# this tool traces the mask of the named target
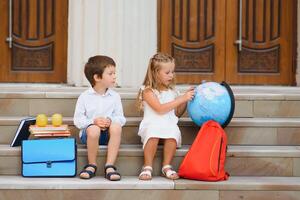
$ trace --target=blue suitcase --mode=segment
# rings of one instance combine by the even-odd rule
[[[21,154],[22,152],[22,176],[25,177],[72,177],[76,176],[77,166],[77,153],[76,142],[74,138],[65,138],[63,139],[50,139],[28,140],[24,140],[22,143]]]

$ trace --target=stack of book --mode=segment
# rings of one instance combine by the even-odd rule
[[[48,125],[44,127],[40,127],[36,125],[30,125],[29,128],[30,133],[34,136],[37,137],[69,137],[71,134],[70,130],[67,125],[56,126]]]

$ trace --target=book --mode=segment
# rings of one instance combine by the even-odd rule
[[[54,130],[56,131],[31,131],[30,129],[30,133],[33,135],[40,134],[70,134],[71,133],[70,130],[60,131]]]
[[[29,130],[29,126],[35,124],[36,122],[36,118],[34,117],[27,117],[29,118],[25,118],[20,121],[18,128],[15,134],[15,136],[12,141],[10,145],[12,147],[19,146],[21,145],[23,140],[27,140],[30,134]]]
[[[36,125],[32,125],[28,128],[30,128],[30,131],[64,131],[68,130],[68,125],[64,124],[66,125],[57,126],[49,125],[42,127],[40,127]]]
[[[71,133],[45,133],[47,134],[44,133],[42,134],[36,134],[33,136],[38,137],[67,137],[71,136]]]

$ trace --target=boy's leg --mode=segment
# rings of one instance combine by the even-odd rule
[[[91,125],[86,129],[87,139],[87,146],[88,160],[88,164],[92,164],[96,166],[97,166],[96,158],[99,145],[100,128],[99,127],[95,125]],[[88,178],[90,175],[87,173],[82,173],[81,172],[80,177],[84,178]],[[88,167],[85,169],[93,172],[96,170],[92,167]]]
[[[122,128],[118,123],[112,123],[110,127],[109,128],[109,134],[110,136],[108,144],[107,160],[106,163],[108,165],[114,165],[115,162],[117,157],[121,140],[121,136]]]
[[[88,156],[88,160],[89,164],[92,164],[97,165],[96,160],[98,150],[99,146],[100,128],[98,126],[94,125],[93,125],[87,128],[87,144]]]
[[[177,143],[175,139],[165,139],[164,143],[163,154],[163,161],[162,166],[165,166],[165,168],[161,169],[165,172],[163,172],[165,175],[167,171],[172,169],[170,165],[176,152]],[[169,178],[174,179],[175,179],[179,178],[178,174],[174,172],[175,173],[171,174]]]
[[[116,161],[120,145],[121,139],[122,126],[117,123],[112,123],[109,128],[109,135],[110,135],[108,144],[108,148],[106,164],[104,165],[114,165],[115,161]],[[113,175],[112,175],[110,179],[113,180],[119,180],[120,178],[120,176],[115,174]],[[115,170],[112,168],[108,168],[106,171],[106,173],[114,172]]]

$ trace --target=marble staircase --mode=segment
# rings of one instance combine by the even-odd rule
[[[175,181],[166,180],[160,176],[161,150],[159,150],[155,159],[154,172],[155,178],[148,182],[140,181],[136,179],[143,162],[143,154],[137,130],[142,115],[135,108],[136,89],[116,89],[121,95],[127,121],[122,134],[122,143],[117,164],[123,176],[122,182],[109,182],[103,178],[103,170],[101,170],[106,154],[106,146],[100,146],[98,160],[99,168],[97,177],[87,181],[77,178],[24,178],[20,176],[21,152],[19,147],[13,148],[9,147],[20,120],[27,116],[34,116],[39,113],[44,113],[48,115],[58,112],[63,114],[65,123],[70,124],[72,135],[78,139],[78,130],[73,126],[72,117],[76,101],[80,93],[87,88],[71,87],[60,85],[53,86],[45,85],[38,86],[32,85],[0,85],[0,199],[70,199],[74,200],[81,199],[168,199],[211,199],[215,200],[244,199],[300,199],[300,88],[290,87],[232,86],[236,101],[236,108],[233,120],[226,129],[229,145],[227,155],[226,168],[231,175],[229,181],[219,182],[206,182],[186,180],[182,179]],[[174,167],[178,167],[199,129],[185,114],[180,120],[179,124],[183,138],[183,147],[177,150],[174,160]],[[78,144],[78,172],[86,162],[86,149],[84,145]],[[183,92],[186,88],[182,86],[178,89]]]

